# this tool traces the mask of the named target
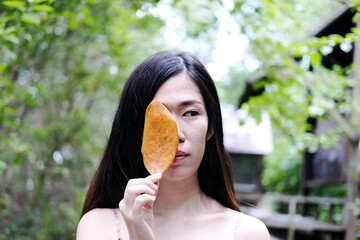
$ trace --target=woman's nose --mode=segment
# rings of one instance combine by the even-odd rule
[[[177,123],[178,134],[179,138],[179,143],[181,143],[185,141],[185,136],[183,131],[179,123]]]

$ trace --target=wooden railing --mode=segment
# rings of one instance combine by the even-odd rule
[[[343,217],[343,207],[345,203],[345,199],[337,198],[320,197],[300,196],[295,196],[272,194],[249,194],[237,193],[237,198],[244,212],[259,218],[270,228],[280,228],[288,230],[287,239],[292,240],[294,239],[296,230],[324,232],[344,232],[345,228],[342,221]],[[334,208],[340,208],[342,212],[340,218],[336,218],[334,212]],[[327,219],[322,219],[323,211],[327,211]],[[282,206],[281,209],[275,207],[277,206]],[[321,205],[323,209],[320,209]]]

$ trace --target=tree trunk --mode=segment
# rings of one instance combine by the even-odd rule
[[[355,214],[354,215],[356,199],[358,194],[358,185],[356,177],[357,166],[357,162],[359,157],[358,148],[358,141],[356,142],[347,139],[346,156],[348,160],[347,179],[347,191],[346,202],[344,212],[344,224],[346,228],[346,235],[345,240],[356,240],[356,228],[357,218]]]
[[[348,136],[347,140],[346,155],[348,163],[347,174],[347,191],[346,202],[344,212],[344,224],[346,227],[345,240],[356,240],[356,233],[357,217],[354,212],[355,211],[357,195],[358,195],[358,182],[356,178],[357,168],[357,163],[359,160],[359,132],[355,130],[356,134],[356,139],[350,139]],[[357,102],[360,97],[360,44],[358,40],[353,44],[355,45],[354,50],[353,68],[355,84],[352,90],[352,99],[353,111],[350,117],[350,122],[353,126],[357,126],[359,122],[360,113],[358,109]],[[356,27],[360,29],[360,22],[357,22]]]

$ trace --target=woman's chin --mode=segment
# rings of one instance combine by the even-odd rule
[[[196,178],[193,179],[197,179],[197,176],[196,172],[188,171],[183,167],[182,167],[175,165],[174,166],[172,165],[163,175],[162,179],[170,181],[182,181],[186,179],[191,179],[189,178],[196,177]]]

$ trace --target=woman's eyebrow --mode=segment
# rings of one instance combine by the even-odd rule
[[[200,105],[202,104],[201,101],[197,100],[187,100],[182,102],[179,104],[179,105],[183,107],[191,105],[195,105],[199,104]]]

